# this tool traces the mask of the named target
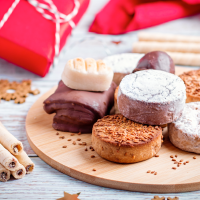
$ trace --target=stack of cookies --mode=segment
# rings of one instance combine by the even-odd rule
[[[91,58],[84,59],[80,58],[69,60],[65,67],[62,75],[62,79],[59,83],[57,90],[48,98],[44,102],[44,110],[49,114],[56,113],[53,120],[53,128],[60,131],[70,132],[77,133],[91,133],[93,125],[97,120],[109,114],[114,102],[114,92],[117,85],[112,81],[113,77],[113,72],[111,68],[106,66],[104,62],[100,60],[95,60]]]
[[[196,80],[194,77],[200,77],[200,71],[186,73],[179,77],[175,75],[175,67],[173,61],[169,55],[164,52],[156,51],[144,55],[138,62],[136,66],[130,65],[131,70],[126,74],[121,71],[123,78],[118,87],[112,82],[114,73],[117,56],[110,57],[104,60],[112,60],[112,68],[108,67],[103,61],[90,58],[86,59],[78,58],[68,61],[63,72],[61,80],[56,91],[44,101],[44,110],[49,114],[56,113],[53,120],[53,128],[61,131],[79,133],[92,133],[92,144],[94,149],[101,157],[113,162],[122,163],[133,163],[149,159],[157,154],[161,147],[163,141],[162,128],[168,125],[170,139],[175,146],[187,151],[200,152],[200,140],[197,133],[194,129],[199,129],[200,119],[200,105],[196,104],[185,104],[187,90],[187,102],[198,98],[199,83],[200,78]],[[118,114],[109,115],[114,102],[115,112]],[[127,55],[119,55],[121,63]],[[196,144],[194,148],[191,148],[192,144]],[[190,117],[193,119],[191,122]]]
[[[156,153],[160,150],[162,142],[162,126],[177,120],[181,115],[185,105],[186,94],[184,82],[177,76],[173,74],[159,70],[142,70],[126,76],[122,80],[119,86],[117,94],[117,103],[120,114],[111,116],[107,116],[101,119],[94,125],[92,135],[92,141],[94,149],[99,155],[108,160],[121,163],[132,163],[142,161],[150,158],[156,155]]]

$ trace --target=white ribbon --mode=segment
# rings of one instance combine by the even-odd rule
[[[78,0],[74,0],[74,8],[70,14],[66,15],[58,11],[56,6],[55,5],[52,0],[43,0],[46,4],[38,2],[37,0],[27,0],[27,2],[34,6],[37,11],[42,14],[43,17],[54,22],[55,24],[55,48],[54,46],[55,52],[55,58],[57,58],[59,54],[60,44],[60,23],[64,23],[68,22],[72,29],[75,27],[75,23],[72,20],[73,17],[77,15],[80,6],[80,2]],[[0,29],[1,29],[12,13],[16,7],[20,0],[15,0],[8,10],[4,15],[1,21],[0,22]],[[46,10],[54,16],[53,18],[50,14],[48,14],[44,11]],[[54,59],[54,64],[56,60],[57,61],[58,60]]]

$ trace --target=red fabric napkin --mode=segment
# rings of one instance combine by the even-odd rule
[[[94,21],[89,29],[90,32],[94,32],[102,34],[121,34],[135,30],[141,29],[157,25],[166,22],[176,19],[181,18],[199,13],[200,13],[200,0],[176,0],[172,1],[168,0],[161,1],[153,0],[110,0],[107,4],[96,16]]]

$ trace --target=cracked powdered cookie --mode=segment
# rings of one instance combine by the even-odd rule
[[[193,102],[195,102],[200,101],[200,83],[199,85],[200,79],[200,70],[194,70],[192,71],[186,72],[181,75],[180,74],[180,78],[184,81],[186,88],[186,97],[187,95],[186,103]]]
[[[200,154],[200,136],[199,132],[200,126],[200,102],[192,102],[186,104],[182,114],[180,118],[176,121],[172,123],[168,124],[169,136],[170,140],[174,146],[175,146],[185,151],[194,152]]]
[[[118,96],[117,101],[119,112],[127,118],[139,123],[153,125],[161,125],[173,122],[179,118],[183,110],[185,104],[186,94],[184,82],[177,76],[163,71],[157,70],[144,70],[125,76],[119,86]]]
[[[103,158],[107,159],[107,160],[119,163],[133,163],[149,159],[157,154],[161,147],[162,139],[162,128],[159,126],[151,126],[139,124],[132,121],[126,118],[120,114],[112,115],[103,117],[105,118],[100,119],[94,124],[92,134],[92,143],[93,147],[98,154]]]

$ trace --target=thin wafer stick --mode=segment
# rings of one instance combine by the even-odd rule
[[[28,156],[25,151],[22,151],[21,153],[15,156],[18,160],[20,164],[21,164],[25,167],[26,171],[27,174],[31,173],[34,169],[35,164],[34,166],[34,164]]]
[[[137,42],[133,44],[133,52],[136,53],[147,53],[153,51],[167,51],[174,52],[191,53],[200,53],[200,46],[199,44],[191,43],[182,43],[164,42],[146,42],[140,41],[142,42]]]
[[[175,64],[180,65],[196,66],[200,66],[200,54],[186,53],[182,53],[170,52],[166,52],[173,60]]]
[[[143,32],[139,32],[138,37],[139,41],[149,41],[166,42],[175,42],[192,43],[200,43],[200,37],[198,36],[193,36],[179,35],[167,34],[159,33]]]
[[[6,149],[0,144],[0,164],[1,164],[7,169],[11,171],[15,171],[17,168],[19,164],[18,160]]]
[[[3,165],[0,164],[0,181],[5,182],[9,180],[10,178],[10,171],[6,169]]]
[[[12,174],[14,178],[19,179],[23,178],[25,176],[26,172],[26,171],[23,165],[19,164],[15,171],[11,171],[11,175]]]
[[[21,142],[16,139],[11,133],[10,134],[1,122],[0,123],[0,144],[2,144],[8,151],[14,155],[16,155],[22,151],[23,150],[23,146]]]

